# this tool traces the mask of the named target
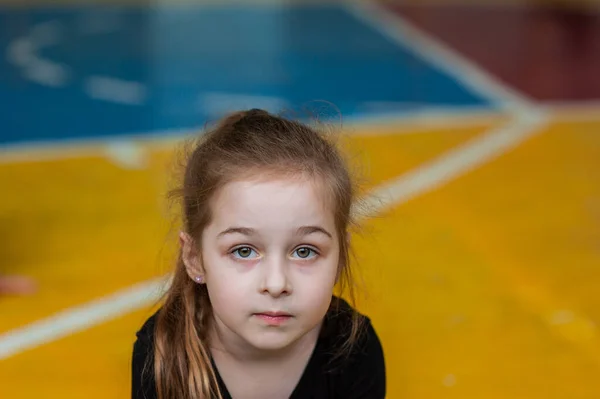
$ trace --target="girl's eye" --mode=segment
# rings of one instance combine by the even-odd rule
[[[311,248],[307,247],[300,247],[294,251],[294,254],[296,254],[298,258],[305,259],[307,259],[313,257],[317,255],[317,252]]]
[[[249,247],[239,247],[232,251],[233,255],[237,255],[236,258],[246,259],[250,258],[253,253],[256,254],[255,250]]]

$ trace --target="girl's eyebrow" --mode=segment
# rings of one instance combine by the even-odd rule
[[[256,232],[254,229],[245,227],[231,227],[221,232],[217,235],[218,238],[224,236],[228,234],[240,234],[248,236],[253,236]]]
[[[316,233],[321,233],[329,237],[329,238],[333,238],[331,233],[328,232],[325,228],[318,226],[303,226],[299,228],[298,227],[297,234],[300,235],[308,235]]]
[[[230,227],[224,230],[217,235],[217,238],[219,238],[229,234],[239,234],[248,236],[252,236],[256,234],[256,230],[251,228],[245,227],[236,227]],[[296,234],[303,236],[312,234],[316,233],[320,233],[325,235],[330,238],[333,238],[332,234],[328,232],[325,228],[318,226],[302,226],[297,229]]]

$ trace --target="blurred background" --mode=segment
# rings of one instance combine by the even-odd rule
[[[130,358],[136,331],[151,313],[173,259],[176,225],[164,195],[174,182],[179,144],[228,111],[256,107],[274,111],[331,108],[329,122],[342,128],[368,179],[365,191],[379,213],[363,220],[365,234],[354,237],[358,268],[365,284],[357,306],[372,319],[385,348],[389,398],[522,398],[591,399],[600,397],[600,19],[600,2],[593,0],[417,0],[413,1],[205,0],[59,0],[0,0],[0,288],[0,398],[129,398]],[[12,290],[30,291],[29,295],[8,294]]]

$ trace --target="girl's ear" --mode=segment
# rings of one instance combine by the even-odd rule
[[[181,249],[181,254],[183,262],[186,268],[186,271],[189,277],[196,282],[202,282],[204,278],[204,272],[198,250],[194,240],[187,232],[180,232],[179,236]]]

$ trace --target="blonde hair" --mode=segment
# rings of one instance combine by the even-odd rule
[[[198,138],[187,160],[182,186],[172,193],[181,203],[184,228],[200,247],[199,237],[212,218],[208,202],[216,191],[232,180],[251,174],[274,173],[288,175],[300,174],[319,179],[323,182],[334,212],[340,247],[340,257],[338,287],[342,293],[347,291],[352,302],[354,298],[352,271],[349,265],[350,251],[346,233],[354,223],[351,210],[357,193],[348,167],[336,145],[325,135],[307,125],[259,110],[251,110],[230,115]],[[212,317],[212,307],[206,286],[194,283],[188,276],[180,253],[172,282],[164,297],[164,303],[158,314],[155,330],[154,370],[158,399],[197,399],[222,398],[207,343],[207,329]],[[338,356],[348,352],[359,336],[362,318],[355,311],[349,335],[340,346]]]

